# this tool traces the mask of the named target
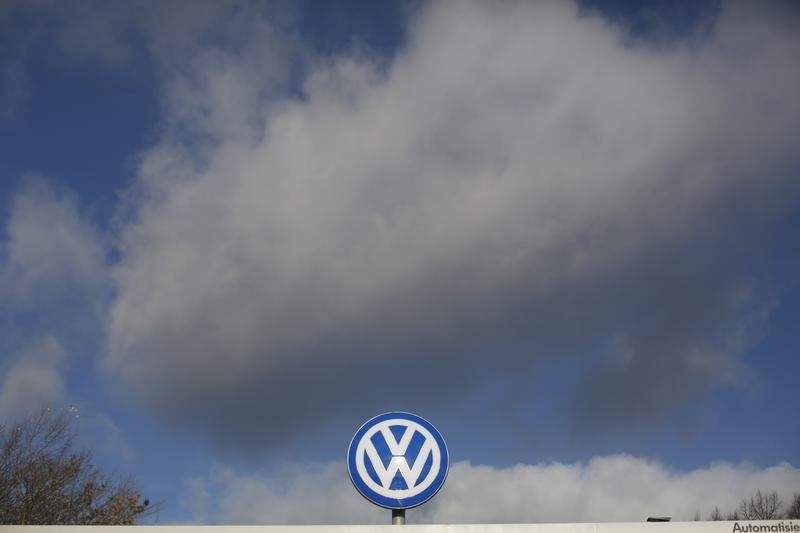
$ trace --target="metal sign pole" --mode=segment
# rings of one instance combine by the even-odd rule
[[[392,509],[392,525],[406,525],[405,513],[405,509]]]

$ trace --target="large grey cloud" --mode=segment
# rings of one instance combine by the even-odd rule
[[[797,200],[795,138],[799,123],[796,15],[744,4],[726,4],[708,35],[664,45],[631,44],[619,29],[564,2],[487,5],[443,1],[426,6],[412,23],[409,40],[388,66],[364,53],[310,61],[297,96],[279,98],[271,88],[288,82],[291,61],[273,57],[269,39],[258,46],[207,46],[190,52],[182,68],[164,75],[164,139],[142,157],[132,219],[122,227],[115,299],[109,314],[104,368],[126,391],[174,425],[197,431],[223,446],[270,448],[293,436],[296,429],[358,404],[363,411],[380,406],[375,391],[409,408],[464,395],[481,380],[531,373],[535,362],[556,353],[592,368],[572,405],[577,419],[594,430],[659,418],[740,377],[748,330],[766,303],[752,274],[772,245],[783,213]]]
[[[785,463],[762,469],[746,464],[719,463],[685,472],[671,470],[659,463],[626,455],[596,456],[586,463],[557,463],[523,464],[502,468],[459,462],[454,465],[441,492],[426,505],[408,511],[407,518],[411,524],[441,523],[642,522],[649,516],[669,516],[676,520],[692,520],[696,513],[706,520],[716,506],[724,514],[737,508],[741,500],[749,498],[758,490],[777,491],[784,502],[789,502],[800,480],[800,471]],[[278,474],[240,473],[221,465],[213,467],[208,475],[187,480],[183,494],[184,506],[196,523],[248,524],[388,524],[389,512],[366,501],[355,491],[344,473],[345,465],[338,462],[319,465],[288,464]]]

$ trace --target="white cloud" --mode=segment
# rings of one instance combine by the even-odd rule
[[[36,412],[41,406],[61,402],[65,393],[64,372],[74,359],[71,354],[85,354],[87,347],[97,343],[99,320],[106,306],[109,277],[105,264],[103,240],[93,226],[81,213],[74,197],[40,177],[28,176],[13,200],[0,249],[0,365],[0,420]]]
[[[786,502],[800,485],[800,470],[786,463],[763,469],[746,464],[717,463],[705,468],[684,472],[674,471],[659,463],[626,455],[612,455],[593,459],[586,463],[564,464],[560,463],[522,464],[506,468],[474,465],[464,461],[453,465],[444,487],[430,502],[407,512],[408,523],[509,523],[643,521],[649,516],[671,516],[675,520],[691,520],[697,511],[705,519],[716,506],[724,513],[735,509],[741,500],[752,496],[756,490],[777,491]],[[194,517],[201,523],[252,524],[389,523],[389,511],[375,507],[358,495],[348,479],[345,464],[332,463],[323,465],[287,465],[284,471],[267,476],[240,475],[224,467],[215,467],[206,478],[193,479],[186,487],[187,505],[194,500],[203,511]]]
[[[409,43],[385,70],[363,55],[315,62],[304,81],[302,98],[274,98],[271,56],[213,46],[187,58],[191,74],[167,80],[167,118],[182,126],[142,157],[138,214],[124,229],[115,281],[117,293],[109,314],[106,369],[135,396],[173,424],[204,433],[215,443],[264,449],[303,426],[365,401],[377,390],[410,407],[464,393],[488,376],[484,370],[525,372],[546,353],[595,354],[613,339],[625,339],[625,357],[614,357],[589,378],[574,403],[576,415],[594,423],[593,432],[613,424],[643,423],[702,399],[708,389],[736,378],[744,345],[731,350],[748,307],[762,305],[749,274],[787,203],[798,196],[790,171],[799,161],[791,140],[800,124],[796,33],[765,9],[727,4],[707,40],[654,49],[626,43],[618,29],[563,2],[485,4],[441,1],[423,10],[411,27]],[[414,367],[417,379],[387,384],[368,377],[391,375]],[[254,429],[252,419],[270,421]]]
[[[21,309],[46,309],[55,302],[69,298],[87,298],[90,302],[103,295],[102,290],[109,280],[104,260],[103,242],[92,225],[81,216],[74,198],[64,191],[57,190],[42,177],[28,177],[22,190],[16,195],[6,227],[6,240],[4,244],[4,261],[0,262],[0,293],[7,303]]]
[[[62,374],[66,354],[57,339],[48,335],[32,342],[19,352],[8,358],[4,364],[0,366],[0,422],[4,422],[28,415],[47,405],[54,404],[62,399],[64,392],[64,385]]]
[[[377,509],[365,503],[352,487],[342,463],[308,465],[285,464],[280,468],[279,479],[273,480],[257,475],[240,475],[229,468],[217,466],[212,469],[208,476],[190,479],[185,485],[184,506],[189,511],[193,511],[190,518],[197,523],[226,523],[230,524],[269,523],[277,524],[300,523],[308,524],[323,523],[379,523],[388,511]]]

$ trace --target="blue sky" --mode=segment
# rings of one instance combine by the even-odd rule
[[[351,435],[370,416],[396,408],[420,413],[440,428],[457,465],[442,492],[416,515],[419,522],[636,520],[648,512],[684,517],[731,507],[758,488],[780,490],[785,500],[800,489],[800,424],[797,420],[799,157],[793,140],[800,131],[798,9],[787,2],[548,2],[477,4],[462,2],[175,2],[162,3],[80,2],[8,2],[0,12],[0,415],[11,420],[43,405],[78,407],[82,439],[110,471],[135,474],[147,494],[164,505],[159,522],[381,522],[384,518],[349,487],[343,457]],[[327,502],[310,512],[303,501],[316,497]],[[537,506],[502,493],[529,494]]]

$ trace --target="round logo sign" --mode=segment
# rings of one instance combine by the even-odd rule
[[[348,449],[348,470],[356,489],[367,499],[380,506],[393,509],[405,509],[417,506],[432,498],[443,484],[448,473],[449,459],[447,448],[442,436],[430,422],[414,414],[402,412],[391,412],[374,417],[362,425],[355,434]]]

